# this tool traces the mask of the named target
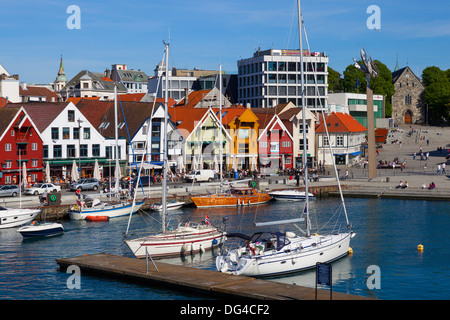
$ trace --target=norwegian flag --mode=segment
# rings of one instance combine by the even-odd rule
[[[206,215],[205,220],[206,225],[210,225],[210,221],[208,215]]]

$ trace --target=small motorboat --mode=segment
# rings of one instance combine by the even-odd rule
[[[25,238],[45,237],[58,235],[64,233],[64,226],[60,223],[44,222],[40,222],[34,221],[29,225],[27,225],[20,228],[17,231]]]

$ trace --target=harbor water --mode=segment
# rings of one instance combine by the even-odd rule
[[[353,229],[357,233],[350,243],[354,253],[332,263],[332,291],[389,300],[397,299],[401,300],[450,299],[450,263],[449,246],[450,210],[447,202],[433,201],[346,198],[346,206]],[[105,222],[73,221],[62,221],[65,231],[64,235],[25,241],[15,228],[0,230],[0,299],[87,300],[141,299],[160,300],[211,299],[206,296],[86,274],[81,274],[79,289],[68,286],[68,279],[72,274],[60,271],[54,259],[97,253],[105,253],[133,257],[123,240],[129,217],[121,217]],[[227,231],[250,234],[257,230],[253,222],[269,221],[296,217],[302,210],[302,204],[297,202],[274,202],[265,205],[239,208],[211,209],[184,208],[170,215],[170,224],[175,225],[186,220],[201,221],[208,215],[210,221],[217,225],[227,216]],[[128,237],[158,231],[160,224],[160,214],[155,211],[132,215]],[[218,251],[208,252],[164,261],[202,269],[215,270],[214,258]],[[312,222],[321,225],[329,220],[338,205],[335,198],[315,200],[311,204]],[[311,287],[315,287],[315,270],[269,280]],[[422,252],[417,250],[419,243],[425,248]],[[291,228],[285,230],[299,231]]]

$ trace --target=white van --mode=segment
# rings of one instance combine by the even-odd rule
[[[213,170],[207,169],[201,169],[203,170],[198,170],[193,173],[190,173],[185,176],[186,181],[193,181],[197,182],[204,181],[209,181],[209,182],[216,178],[215,176],[215,172]]]

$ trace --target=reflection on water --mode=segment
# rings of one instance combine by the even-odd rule
[[[346,205],[356,236],[352,240],[353,255],[345,257],[333,263],[333,291],[369,296],[384,299],[450,299],[450,276],[448,250],[450,240],[447,236],[450,212],[447,202],[407,201],[383,199],[347,199]],[[123,241],[129,217],[113,218],[109,222],[63,221],[65,232],[62,236],[25,241],[15,229],[0,230],[0,299],[204,299],[204,297],[138,285],[106,278],[82,275],[81,290],[69,290],[66,285],[68,274],[59,271],[54,259],[101,252],[132,257],[131,253]],[[226,227],[228,232],[240,232],[248,234],[261,230],[254,226],[255,222],[297,218],[304,208],[301,202],[273,202],[265,205],[231,208],[212,208],[206,209],[186,208],[172,212],[168,219],[170,227],[186,220],[204,221],[206,214],[214,225],[220,225],[224,217],[228,218]],[[147,212],[143,214],[134,214],[131,220],[129,237],[161,231],[161,216],[159,212]],[[336,225],[329,223],[330,217],[339,213],[336,199],[321,199],[311,202],[312,222],[319,225],[326,224],[329,230],[336,229]],[[165,259],[166,262],[215,271],[215,258],[220,249],[179,258]],[[269,280],[311,287],[315,287],[315,270]],[[381,271],[381,290],[368,290],[366,284],[368,276],[367,269],[371,265],[378,265]],[[300,232],[294,226],[274,226],[275,230]],[[424,252],[419,254],[416,249],[419,243],[424,245]]]

